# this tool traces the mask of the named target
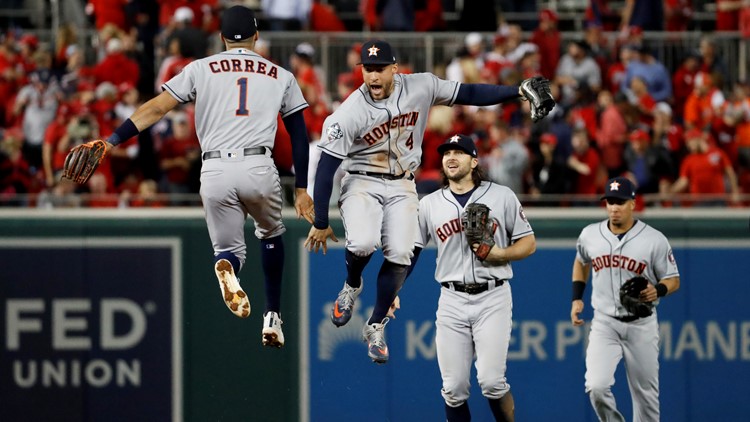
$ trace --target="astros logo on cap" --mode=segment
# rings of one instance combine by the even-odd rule
[[[378,51],[380,51],[380,49],[376,47],[374,45],[368,49],[369,54],[368,57],[371,56],[377,56]]]
[[[454,136],[450,138],[450,142],[453,143],[457,143],[459,140],[460,139],[458,135],[454,135]]]
[[[614,182],[610,183],[610,190],[613,191],[618,191],[619,189],[620,183],[616,181],[612,181]]]

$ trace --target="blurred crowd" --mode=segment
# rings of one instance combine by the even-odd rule
[[[515,85],[538,74],[550,79],[558,105],[544,121],[531,125],[527,104],[520,101],[489,107],[435,107],[430,113],[417,185],[422,195],[439,188],[441,159],[435,147],[456,132],[472,135],[480,148],[480,163],[493,181],[507,186],[532,205],[583,205],[595,203],[583,199],[601,194],[607,178],[624,175],[635,181],[641,194],[660,195],[659,206],[691,205],[673,195],[688,192],[711,200],[710,204],[742,204],[742,194],[750,194],[750,80],[728,80],[726,60],[709,34],[694,48],[680,51],[680,63],[675,66],[662,64],[644,38],[644,31],[688,29],[693,9],[691,0],[627,0],[623,10],[612,11],[605,0],[591,0],[585,15],[585,30],[574,41],[563,43],[556,11],[541,10],[531,29],[498,18],[493,2],[464,2],[475,5],[462,12],[478,32],[468,32],[456,57],[429,70],[441,77],[462,82]],[[66,153],[76,144],[107,136],[140,105],[189,62],[223,49],[218,33],[220,11],[232,3],[215,0],[89,0],[85,8],[97,33],[93,46],[84,45],[75,26],[61,26],[52,43],[43,43],[23,27],[4,30],[0,44],[0,205],[119,207],[179,205],[181,195],[198,193],[201,151],[195,134],[192,105],[172,112],[150,130],[116,148],[85,187],[59,180]],[[317,51],[310,42],[297,45],[291,57],[273,57],[262,30],[346,31],[331,2],[264,0],[255,2],[264,19],[256,52],[293,72],[310,106],[305,112],[313,158],[324,120],[363,80],[359,66],[359,44],[352,45],[347,54],[347,68],[337,70],[336,87],[327,87]],[[358,9],[367,28],[388,31],[426,31],[447,29],[440,1],[362,0]],[[717,30],[742,31],[750,20],[750,1],[717,1]],[[282,175],[293,174],[290,142],[280,124],[273,156]],[[525,11],[528,3],[504,0],[507,5]],[[400,73],[412,72],[409,63],[400,63]]]

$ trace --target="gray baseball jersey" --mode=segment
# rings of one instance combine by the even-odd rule
[[[255,236],[262,239],[278,236],[285,231],[282,219],[282,198],[278,172],[269,152],[273,148],[279,112],[284,117],[308,107],[294,76],[288,71],[247,49],[235,48],[190,63],[177,75],[164,84],[163,88],[181,103],[195,101],[195,124],[202,151],[220,151],[220,157],[204,160],[201,171],[201,196],[204,206],[209,233],[216,253],[230,251],[244,264],[246,256],[246,247],[244,239],[244,222],[248,212],[255,222]],[[267,147],[267,154],[244,156],[243,148]]]
[[[619,289],[624,282],[636,276],[644,276],[654,285],[662,279],[679,276],[678,268],[668,241],[662,233],[641,221],[637,221],[621,240],[609,230],[607,220],[584,227],[578,239],[576,259],[592,268],[592,306],[595,310],[614,317],[628,314],[619,302]]]
[[[227,149],[238,149],[263,146],[273,148],[277,125],[277,116],[280,112],[283,118],[308,106],[292,73],[249,50],[234,48],[190,63],[177,75],[161,86],[181,103],[195,101],[195,128],[203,151]]]
[[[666,278],[679,277],[679,272],[669,242],[661,232],[640,221],[636,221],[633,227],[620,238],[611,232],[608,226],[608,219],[585,227],[578,238],[576,260],[592,268],[592,305],[594,313],[586,354],[585,386],[598,417],[602,420],[624,421],[622,414],[617,410],[615,398],[611,391],[617,366],[623,357],[626,362],[626,371],[633,402],[633,422],[658,421],[660,416],[658,378],[659,331],[656,314],[628,322],[616,318],[629,316],[619,301],[619,289],[624,282],[635,276],[646,277],[653,285]]]
[[[461,224],[461,215],[464,209],[447,187],[422,197],[419,206],[419,228],[420,236],[415,246],[424,248],[431,238],[436,244],[438,249],[435,276],[437,282],[482,283],[492,279],[511,279],[513,275],[511,264],[497,265],[486,265],[476,259],[465,238]],[[499,225],[493,237],[498,247],[504,248],[520,238],[533,234],[533,230],[524,213],[521,205],[513,191],[504,186],[485,181],[473,192],[467,204],[476,202],[486,204],[490,209],[490,215]]]
[[[495,280],[508,280],[514,276],[510,263],[493,265],[479,261],[470,248],[462,230],[461,217],[464,209],[447,187],[423,197],[419,205],[419,239],[415,245],[422,248],[432,239],[437,245],[436,281],[467,284],[486,283],[491,290],[475,295],[442,288],[436,314],[436,344],[438,361],[443,382],[442,395],[447,404],[454,407],[460,405],[469,398],[471,364],[476,355],[477,377],[484,396],[493,399],[500,399],[511,389],[505,376],[512,321],[512,299],[510,282],[497,284]],[[491,182],[484,182],[472,193],[467,203],[481,203],[490,207],[490,216],[498,225],[494,235],[495,242],[501,248],[509,246],[513,241],[533,234],[532,229],[515,194],[508,188]]]
[[[421,160],[421,148],[430,108],[435,105],[453,106],[460,84],[456,82],[442,80],[429,73],[394,74],[394,89],[389,97],[378,101],[372,100],[365,84],[347,98],[336,111],[325,120],[323,128],[323,135],[319,148],[331,155],[344,160],[343,165],[345,170],[401,174],[408,170],[414,171],[418,168]]]

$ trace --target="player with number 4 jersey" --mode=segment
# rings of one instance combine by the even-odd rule
[[[384,337],[384,328],[389,319],[387,315],[405,279],[417,236],[418,197],[413,175],[420,165],[424,132],[430,108],[436,105],[489,105],[517,99],[528,99],[532,110],[537,110],[532,119],[542,118],[554,105],[554,100],[545,91],[547,83],[526,81],[519,86],[505,86],[481,84],[465,84],[443,80],[430,73],[399,74],[396,59],[390,44],[381,40],[369,40],[362,45],[361,60],[364,84],[354,91],[324,123],[323,134],[319,147],[322,152],[315,177],[315,220],[305,244],[309,250],[327,249],[327,238],[336,239],[328,223],[328,206],[335,172],[342,163],[347,174],[343,177],[339,205],[346,232],[346,252],[347,278],[331,310],[331,320],[338,327],[349,321],[356,300],[362,288],[362,272],[377,248],[381,248],[385,258],[377,279],[377,297],[373,311],[363,330],[363,336],[368,345],[368,354],[375,363],[387,363],[388,351]]]

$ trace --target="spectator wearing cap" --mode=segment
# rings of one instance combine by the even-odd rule
[[[551,9],[543,9],[539,14],[539,25],[532,35],[530,41],[538,46],[538,51],[540,55],[540,71],[541,75],[548,79],[553,79],[560,59],[561,51],[561,36],[557,26],[559,18],[557,14]]]
[[[481,69],[484,67],[484,43],[482,35],[476,32],[472,32],[466,35],[463,48],[459,49],[456,56],[451,61],[446,68],[446,79],[466,83],[474,83],[479,82]]]
[[[106,81],[110,82],[116,85],[127,82],[137,85],[140,73],[139,67],[137,62],[126,55],[123,50],[123,41],[118,38],[112,38],[107,41],[106,48],[106,55],[103,60],[93,67],[91,73],[94,78],[96,84]]]
[[[665,102],[656,103],[654,110],[654,119],[652,127],[653,137],[653,144],[663,146],[669,153],[673,163],[679,163],[682,159],[684,152],[684,131],[682,126],[674,121],[672,108]],[[673,178],[676,178],[676,169]]]
[[[184,58],[200,59],[207,56],[208,50],[208,34],[195,25],[195,15],[192,9],[186,6],[183,6],[176,9],[166,39],[166,44],[168,47],[175,38],[178,42],[180,56]]]
[[[614,177],[622,173],[624,169],[623,153],[625,146],[627,131],[627,126],[622,112],[614,100],[614,96],[608,90],[601,90],[597,97],[598,115],[597,127],[595,140],[598,148],[601,154],[602,163],[606,169],[609,178]]]
[[[306,27],[311,8],[311,0],[261,0],[261,8],[265,16],[271,31],[299,31]]]
[[[569,179],[567,166],[565,162],[555,155],[555,151],[557,144],[557,137],[551,133],[544,133],[540,136],[538,146],[539,150],[539,154],[533,161],[531,167],[532,178],[529,191],[533,197],[541,199],[541,195],[552,194],[563,194],[568,192],[569,188],[568,183]],[[559,205],[558,201],[542,202],[535,202],[536,205],[545,206]]]
[[[720,149],[709,144],[707,134],[697,129],[690,129],[685,136],[689,153],[681,163],[678,180],[670,187],[670,193],[678,193],[686,191],[694,195],[717,195],[726,194],[728,185],[732,203],[738,201],[739,189],[736,174],[727,155]],[[724,205],[725,201],[715,199],[710,201],[700,201],[704,205]]]
[[[314,62],[315,49],[311,44],[304,42],[297,45],[293,54],[290,59],[290,66],[305,99],[309,106],[303,113],[308,130],[308,135],[311,142],[314,142],[320,139],[324,120],[330,114],[329,101],[326,95],[326,91],[320,75],[322,72],[315,67]]]
[[[524,41],[522,29],[519,25],[511,24],[500,28],[499,32],[505,36],[505,56],[509,61],[515,65],[530,51],[538,51],[538,46],[532,42]]]
[[[704,72],[699,72],[694,79],[694,86],[693,90],[686,100],[683,117],[686,129],[696,128],[702,130],[710,131],[713,125],[715,119],[721,119],[721,111],[725,102],[725,98],[722,92],[715,86],[712,76]]]
[[[17,95],[14,107],[13,114],[18,115],[23,114],[22,125],[25,141],[23,145],[24,155],[30,166],[34,169],[42,169],[42,146],[44,139],[44,134],[48,125],[54,120],[61,97],[61,93],[57,84],[52,78],[51,73],[48,69],[40,69],[30,75],[30,83],[22,88]]]
[[[364,78],[361,69],[359,65],[361,52],[361,44],[356,43],[347,51],[346,62],[348,70],[341,73],[338,78],[339,89],[338,90],[338,100],[343,102],[347,97],[364,83]]]
[[[561,58],[555,73],[555,82],[561,86],[562,100],[563,104],[570,105],[575,98],[575,92],[581,85],[586,84],[594,93],[598,92],[601,87],[602,82],[601,77],[601,71],[595,61],[588,54],[588,46],[586,42],[581,40],[574,40],[569,43],[567,47],[567,53]]]
[[[664,14],[663,1],[645,0],[626,0],[622,11],[621,30],[625,30],[630,26],[636,26],[646,31],[661,31],[664,27]]]
[[[630,141],[624,153],[624,159],[626,163],[626,176],[635,181],[640,194],[653,193],[668,193],[670,185],[675,179],[676,170],[670,154],[664,146],[652,142],[652,135],[643,129],[635,129],[629,136]]]

